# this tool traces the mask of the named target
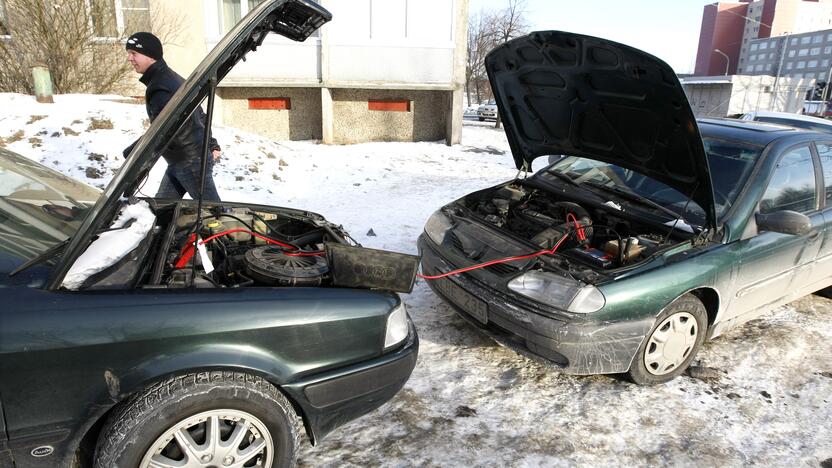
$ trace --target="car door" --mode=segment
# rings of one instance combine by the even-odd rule
[[[13,463],[9,447],[8,446],[8,438],[6,430],[2,401],[2,395],[0,395],[0,468],[13,468]]]
[[[760,232],[755,236],[742,241],[735,294],[727,318],[745,314],[753,316],[789,299],[794,288],[806,282],[810,274],[821,244],[824,219],[819,207],[818,168],[809,143],[805,143],[782,152],[771,172],[771,176],[767,181],[763,170],[759,176],[756,183],[766,183],[767,187],[758,204],[757,212],[764,214],[784,210],[793,210],[807,215],[812,222],[813,230],[806,235],[793,235],[774,232]]]
[[[832,139],[816,142],[815,147],[819,160],[822,172],[824,207],[822,211],[824,226],[822,234],[823,238],[815,264],[814,270],[808,288],[812,291],[828,286],[832,280]]]

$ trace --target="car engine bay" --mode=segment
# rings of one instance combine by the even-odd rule
[[[78,289],[110,289],[133,288],[151,289],[273,287],[329,287],[334,286],[376,288],[397,291],[410,291],[418,265],[418,258],[409,255],[363,248],[340,227],[313,213],[283,208],[217,205],[202,209],[198,220],[195,203],[179,202],[155,208],[155,224],[141,245],[102,271],[89,276]]]
[[[521,180],[467,196],[461,201],[471,214],[486,224],[526,241],[542,249],[552,249],[556,247],[559,266],[573,272],[589,267],[594,271],[603,271],[632,266],[646,260],[656,253],[679,242],[693,238],[694,234],[664,223],[659,219],[636,218],[635,213],[625,211],[613,202],[592,205],[567,198],[542,189],[525,185]]]

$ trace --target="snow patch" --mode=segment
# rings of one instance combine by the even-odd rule
[[[145,200],[135,204],[125,206],[120,214],[110,227],[114,230],[101,233],[71,267],[61,286],[71,290],[78,289],[86,279],[114,264],[138,246],[141,241],[145,238],[155,223],[155,216]]]

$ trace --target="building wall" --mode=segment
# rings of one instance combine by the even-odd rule
[[[781,79],[778,93],[774,91],[775,78],[770,76],[751,76],[735,75],[730,77],[696,77],[683,79],[681,83],[696,117],[718,117],[733,116],[754,111],[779,111],[796,113],[802,109],[806,90],[812,86],[814,82],[785,78]]]
[[[451,92],[445,91],[437,91],[342,89],[332,89],[333,120],[333,143],[342,144],[366,141],[435,141],[445,139],[447,110]],[[410,110],[406,112],[368,110],[369,99],[378,100],[410,100]]]
[[[742,41],[740,48],[738,67],[742,65],[742,60],[747,54],[748,45],[751,40],[758,38],[761,34],[767,37],[770,32],[770,18],[766,18],[766,0],[757,0],[749,3],[747,8]],[[770,11],[773,15],[773,10]]]
[[[695,70],[696,75],[705,76],[725,74],[726,66],[726,58],[720,54],[713,51],[717,48],[728,56],[728,74],[734,74],[739,58],[746,12],[748,7],[747,3],[727,2],[721,2],[710,5],[706,5],[704,10]]]
[[[764,75],[777,76],[786,77],[797,79],[806,79],[826,82],[832,65],[832,29],[755,40],[751,42],[748,53],[743,65],[738,72],[742,74],[753,75]]]
[[[168,33],[164,35],[163,49],[166,62],[183,77],[187,77],[208,53],[204,39],[205,35],[203,16],[203,0],[179,0],[175,1],[163,0],[149,0],[152,21],[158,23],[153,25],[155,32],[162,27],[171,29]]]
[[[222,121],[230,123],[235,127],[276,140],[298,140],[321,139],[321,93],[319,88],[248,88],[228,87],[217,90],[222,103],[218,108],[222,114]],[[289,98],[292,107],[287,110],[249,109],[249,100],[258,98]]]

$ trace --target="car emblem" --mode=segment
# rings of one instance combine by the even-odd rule
[[[45,457],[52,454],[54,452],[54,448],[51,446],[42,446],[34,448],[30,453],[34,457]]]

